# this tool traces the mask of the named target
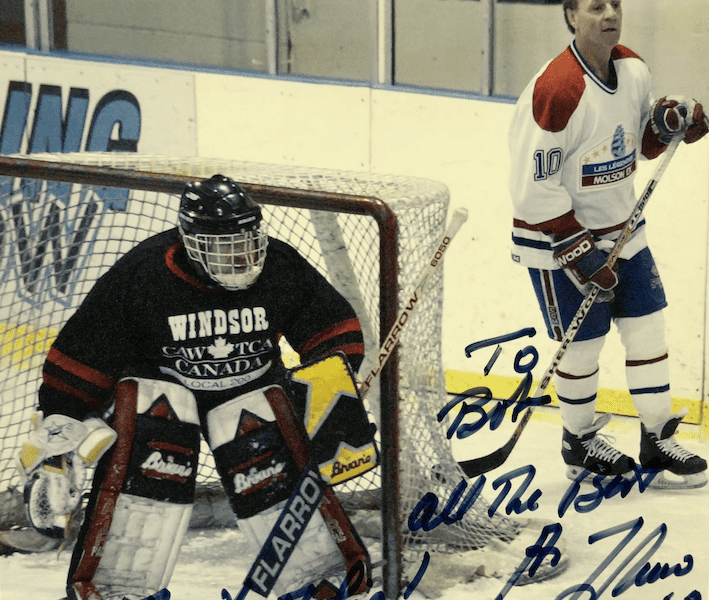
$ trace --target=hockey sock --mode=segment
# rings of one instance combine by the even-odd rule
[[[671,413],[671,397],[669,379],[668,355],[666,354],[655,359],[647,360],[626,361],[626,377],[634,405],[640,416],[641,421],[648,427],[652,427],[666,420]]]
[[[599,379],[598,358],[604,343],[603,337],[585,341],[575,342],[570,345],[554,380],[556,391],[560,401],[560,406],[564,427],[570,432],[576,435],[591,426],[594,420]]]
[[[671,415],[671,401],[668,353],[664,335],[664,321],[663,312],[659,311],[643,317],[618,319],[616,323],[626,350],[626,379],[634,404],[642,422],[649,428],[664,421]]]

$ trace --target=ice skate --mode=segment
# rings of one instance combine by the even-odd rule
[[[708,483],[706,474],[707,464],[706,460],[686,450],[676,441],[674,434],[679,424],[687,413],[686,408],[650,429],[641,423],[641,436],[640,461],[643,469],[656,469],[660,471],[650,483],[650,487],[662,489],[689,489],[702,487]],[[677,478],[667,478],[666,471],[679,477]]]
[[[611,420],[608,414],[598,419],[589,427],[581,431],[579,435],[572,434],[564,427],[562,442],[562,456],[567,466],[566,474],[569,479],[574,480],[585,470],[605,476],[632,474],[635,466],[635,461],[630,457],[617,450],[607,442],[597,432]]]

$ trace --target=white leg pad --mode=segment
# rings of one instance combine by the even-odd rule
[[[94,480],[91,500],[74,552],[67,583],[75,596],[83,600],[146,597],[167,586],[175,566],[181,543],[188,527],[193,506],[195,481],[199,447],[199,421],[195,398],[189,391],[169,382],[141,379],[126,379],[116,386],[114,411],[111,421],[119,437]]]
[[[182,540],[188,527],[193,505],[176,504],[143,498],[122,493],[118,499],[100,562],[93,580],[94,584],[104,597],[110,597],[113,590],[120,590],[122,594],[133,593],[147,595],[167,586],[175,566]]]
[[[295,549],[272,590],[278,596],[294,591],[311,583],[316,585],[324,578],[339,586],[344,581],[346,570],[344,558],[321,514],[318,510],[313,515]],[[255,556],[259,553],[273,526],[278,518],[285,503],[284,501],[256,515],[238,521],[238,526],[245,534]]]

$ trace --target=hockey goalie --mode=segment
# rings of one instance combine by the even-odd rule
[[[193,506],[201,436],[208,442],[230,505],[256,556],[274,539],[268,535],[280,523],[277,554],[283,565],[265,562],[251,580],[256,591],[281,594],[313,584],[315,598],[333,597],[346,577],[350,594],[365,592],[371,584],[368,553],[329,486],[368,471],[377,464],[374,434],[353,379],[363,359],[364,345],[359,321],[349,303],[292,247],[268,235],[260,207],[234,180],[218,175],[186,186],[181,197],[178,226],[136,245],[101,278],[59,334],[44,364],[34,431],[18,455],[18,467],[24,479],[26,509],[32,525],[47,536],[61,537],[81,506],[87,467],[96,466],[85,512],[70,564],[66,590],[68,600],[130,600],[143,598],[168,586]],[[284,367],[279,342],[282,335],[296,351],[303,366],[291,372]]]

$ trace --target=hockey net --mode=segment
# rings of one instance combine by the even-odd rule
[[[140,240],[176,225],[180,188],[188,178],[203,178],[219,172],[243,183],[264,208],[270,234],[295,246],[350,300],[362,323],[368,353],[360,373],[377,364],[379,346],[396,318],[401,301],[412,291],[445,228],[449,198],[444,184],[417,178],[197,158],[177,159],[124,154],[82,154],[0,157],[0,333],[2,341],[0,348],[0,492],[4,499],[0,529],[17,526],[22,510],[13,461],[19,446],[29,433],[44,358],[55,336],[100,275]],[[452,457],[445,430],[435,417],[447,398],[441,357],[443,278],[440,268],[403,330],[398,348],[366,399],[381,436],[382,466],[337,490],[364,536],[376,536],[371,551],[385,562],[383,584],[387,598],[396,597],[420,564],[423,552],[457,554],[490,548],[515,538],[519,523],[496,515],[491,519],[481,498],[457,523],[426,533],[409,531],[406,518],[427,491],[436,494],[442,507],[463,475]],[[204,443],[197,485],[208,490],[218,481],[208,448]],[[464,561],[469,577],[476,568],[475,562]]]

